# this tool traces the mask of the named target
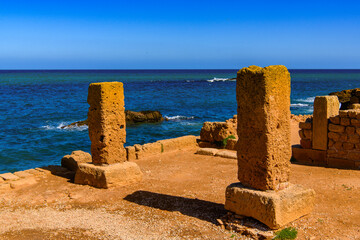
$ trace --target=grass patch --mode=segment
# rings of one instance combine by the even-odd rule
[[[222,144],[223,148],[226,148],[227,144],[227,141],[230,139],[235,139],[237,138],[233,135],[230,135],[227,137],[223,140],[222,139]]]
[[[161,144],[161,153],[165,152],[164,151],[164,147],[162,143]]]
[[[287,227],[289,228],[282,229],[282,230],[275,233],[277,235],[272,239],[289,240],[296,239],[298,233],[296,229],[291,227]]]
[[[352,190],[352,187],[348,187],[347,185],[343,184],[341,185],[347,190]]]

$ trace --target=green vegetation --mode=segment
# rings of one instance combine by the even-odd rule
[[[272,239],[289,240],[296,239],[298,233],[296,229],[291,227],[287,227],[289,228],[282,229],[282,230],[275,233],[277,235]]]
[[[235,139],[237,138],[233,135],[231,135],[227,137],[222,141],[222,144],[223,148],[226,148],[227,144],[227,141],[230,139]]]
[[[161,153],[165,152],[164,151],[164,147],[162,143],[161,145]]]

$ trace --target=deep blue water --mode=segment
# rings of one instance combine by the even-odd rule
[[[221,81],[224,79],[236,77],[237,70],[76,70],[32,71],[3,71],[0,74],[0,173],[4,172],[21,170],[51,164],[59,164],[62,156],[78,149],[86,151],[90,151],[90,143],[87,128],[63,129],[59,127],[72,122],[86,119],[87,115],[88,105],[86,101],[88,86],[91,82],[112,81],[120,81],[124,83],[126,109],[135,111],[148,110],[158,110],[165,116],[169,117],[170,121],[157,124],[147,124],[127,126],[127,145],[141,144],[158,140],[192,134],[199,135],[203,121],[223,121],[233,116],[236,112],[235,81]],[[360,70],[290,70],[292,79],[291,111],[295,114],[312,114],[312,103],[315,96],[327,94],[334,91],[359,87],[360,83]]]

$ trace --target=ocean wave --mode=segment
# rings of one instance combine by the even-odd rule
[[[312,103],[314,102],[315,98],[316,97],[307,97],[309,98],[301,99],[296,99],[295,101],[299,102]]]
[[[83,131],[88,129],[88,126],[86,125],[79,126],[76,124],[71,126],[67,126],[70,124],[66,122],[62,122],[58,124],[52,124],[41,126],[42,129],[47,130],[56,130],[79,131]]]
[[[165,119],[170,120],[190,120],[196,118],[193,116],[190,117],[177,115],[178,116],[165,116]]]
[[[291,107],[309,107],[309,105],[308,104],[298,103],[294,103],[296,104],[291,104]]]
[[[231,77],[231,79],[227,78],[218,78],[214,77],[213,79],[205,80],[208,82],[212,82],[227,81],[236,81],[236,79],[232,79]]]

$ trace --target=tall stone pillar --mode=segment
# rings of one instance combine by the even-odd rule
[[[126,158],[126,151],[123,145],[126,141],[124,97],[123,86],[122,82],[107,82],[105,83],[94,83],[90,84],[88,92],[88,102],[90,106],[89,108],[88,115],[89,136],[91,141],[91,146],[92,162],[96,165],[117,163],[118,162],[125,162]]]
[[[142,172],[136,163],[126,161],[126,151],[123,145],[126,141],[126,130],[123,83],[118,82],[103,82],[90,84],[88,92],[88,103],[90,104],[88,115],[89,135],[91,142],[92,163],[83,163],[79,164],[76,173],[74,182],[80,184],[85,184],[100,188],[108,188],[112,186],[125,185],[134,182],[140,181],[142,177]]]
[[[238,145],[238,178],[240,182],[227,187],[225,208],[238,214],[253,217],[275,229],[293,220],[310,212],[313,205],[314,191],[310,189],[304,189],[300,186],[289,184],[291,150],[290,135],[290,75],[285,66],[271,66],[263,68],[255,66],[241,69],[238,73],[236,90],[238,107],[238,125],[237,129],[239,138]]]
[[[328,138],[328,119],[333,116],[339,115],[339,110],[340,106],[339,101],[337,96],[317,96],[314,101],[313,123],[312,146],[313,149],[322,150],[327,150]]]

